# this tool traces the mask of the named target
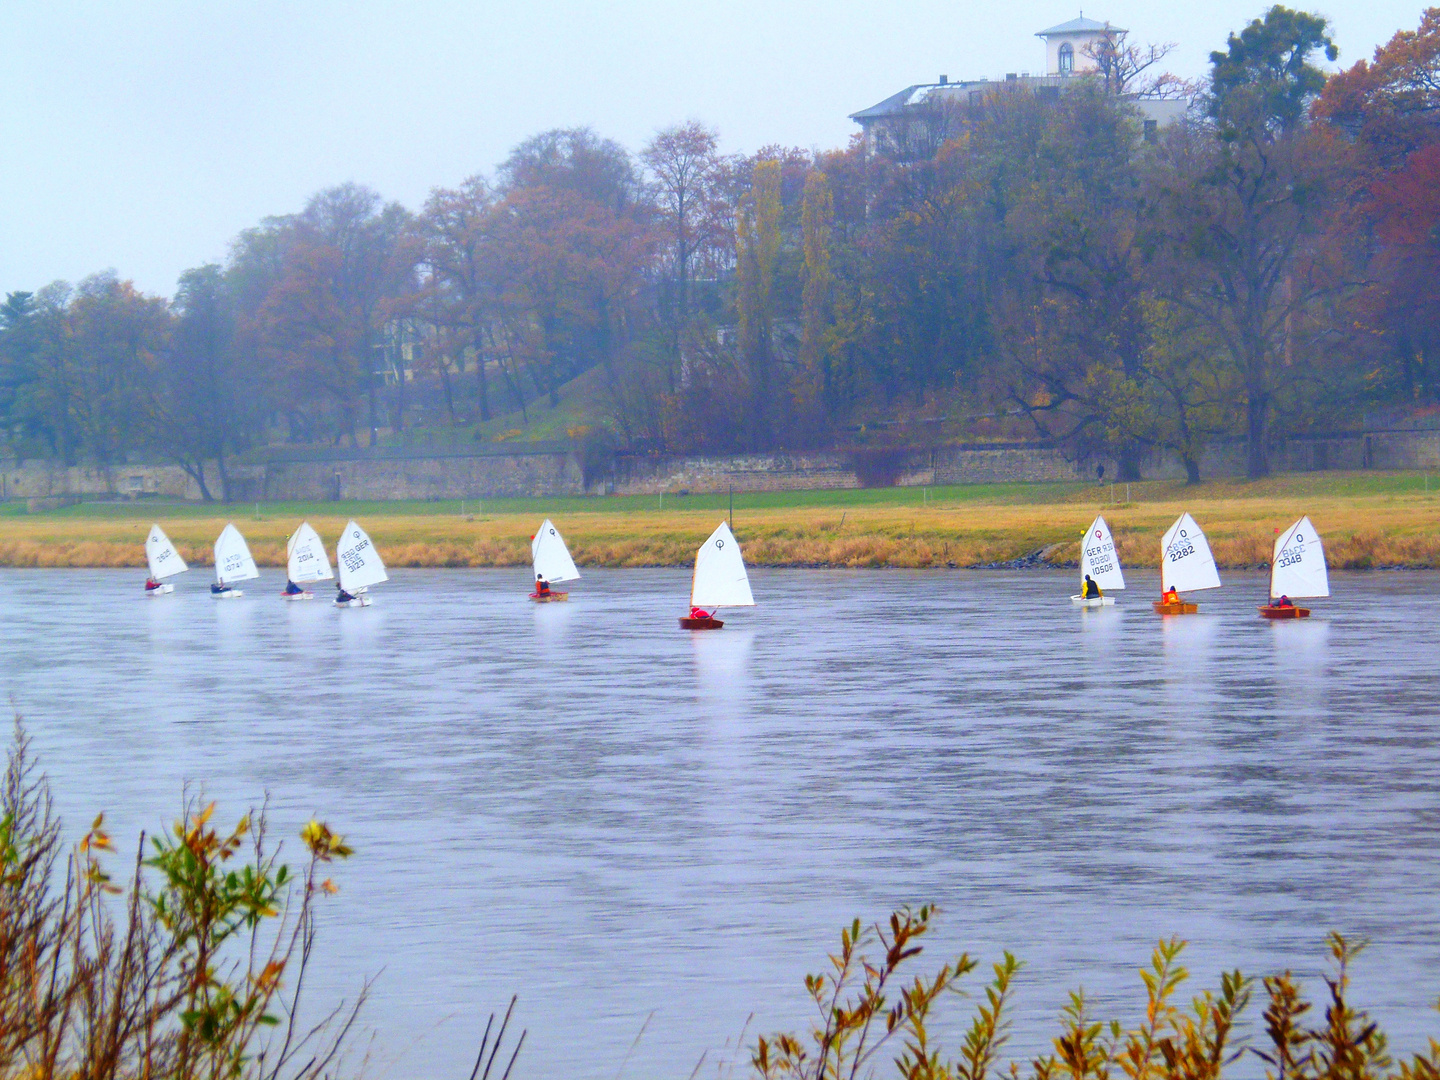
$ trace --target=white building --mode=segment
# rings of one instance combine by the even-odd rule
[[[1045,74],[1009,73],[1002,79],[952,80],[943,75],[934,83],[913,85],[849,117],[861,126],[870,149],[900,157],[923,158],[933,154],[944,140],[956,134],[952,127],[963,122],[963,110],[980,108],[990,96],[1010,90],[1027,90],[1039,97],[1058,98],[1063,93],[1093,82],[1098,73],[1097,55],[1102,55],[1105,42],[1127,32],[1106,22],[1086,18],[1082,13],[1080,17],[1038,32],[1045,45]],[[1187,104],[1180,100],[1126,96],[1141,117],[1147,140],[1155,137],[1158,130],[1182,118]]]
[[[1126,33],[1123,29],[1085,17],[1082,12],[1080,17],[1039,32],[1035,35],[1044,40],[1046,51],[1046,74],[1053,76],[1064,76],[1093,73],[1098,70],[1095,58],[1101,46],[1112,35]]]

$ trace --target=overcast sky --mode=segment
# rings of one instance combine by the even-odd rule
[[[771,142],[821,149],[844,145],[855,129],[846,116],[912,83],[1041,70],[1044,56],[1035,31],[1076,16],[1079,9],[1063,3],[1011,1],[632,0],[620,3],[348,0],[172,0],[168,2],[0,0],[0,293],[112,268],[147,291],[170,294],[182,269],[224,259],[231,236],[264,216],[295,211],[315,189],[347,180],[365,183],[414,209],[432,187],[491,170],[517,141],[546,128],[587,125],[636,149],[658,127],[696,117],[718,128],[728,151],[751,151]],[[1186,77],[1203,73],[1208,52],[1264,8],[1255,0],[1157,4],[1140,0],[1097,2],[1086,14],[1131,29],[1134,40],[1176,42],[1169,69]],[[1343,65],[1366,56],[1397,29],[1417,26],[1421,8],[1398,0],[1333,0],[1318,10],[1332,19]]]

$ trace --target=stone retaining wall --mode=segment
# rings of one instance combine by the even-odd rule
[[[714,493],[853,488],[862,486],[862,475],[876,476],[875,460],[866,465],[845,452],[805,452],[728,456],[617,456],[610,474],[586,484],[578,456],[555,447],[533,452],[496,453],[489,447],[484,453],[468,454],[341,457],[329,454],[318,460],[282,453],[266,463],[231,466],[231,496],[234,501],[372,499],[453,499],[594,494]],[[1116,462],[1108,458],[1071,458],[1060,448],[1026,444],[972,445],[910,450],[857,452],[885,459],[883,469],[900,486],[1091,480],[1103,464],[1107,481],[1116,478]],[[68,468],[41,460],[0,464],[0,499],[27,499],[38,509],[78,498],[157,497],[200,499],[198,485],[177,465],[76,466]],[[1379,469],[1440,469],[1440,431],[1378,430],[1365,433],[1293,437],[1277,446],[1271,458],[1279,472]],[[1245,475],[1244,440],[1225,440],[1208,447],[1200,464],[1203,478]],[[1184,479],[1184,465],[1172,454],[1152,453],[1142,463],[1142,474],[1151,479]],[[211,466],[211,490],[218,495],[218,476]]]
[[[172,498],[200,499],[199,488],[183,469],[174,465],[64,466],[56,462],[32,460],[22,463],[0,461],[0,499],[50,500],[81,496],[98,497],[133,497],[156,496]]]
[[[513,496],[550,496],[584,494],[580,465],[573,454],[564,453],[471,456],[384,458],[341,461],[271,462],[253,469],[243,484],[256,492],[239,497],[266,500],[335,500],[456,499]]]

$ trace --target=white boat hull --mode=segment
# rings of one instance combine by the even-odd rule
[[[211,596],[218,600],[236,598],[243,595],[243,591],[238,589],[231,588],[220,592],[212,592]]]
[[[292,594],[286,593],[281,594],[282,599],[288,601],[305,601],[314,599],[314,592],[305,591]]]
[[[173,584],[163,583],[152,589],[146,589],[146,596],[155,596],[168,594],[173,592],[174,588]]]
[[[335,606],[340,607],[347,607],[354,608],[370,606],[372,602],[370,597],[366,596],[357,596],[347,601],[335,600]]]
[[[1086,598],[1081,595],[1072,595],[1070,599],[1072,604],[1078,607],[1091,608],[1098,608],[1116,605],[1113,597],[1105,596],[1094,598]]]

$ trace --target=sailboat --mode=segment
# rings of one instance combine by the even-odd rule
[[[322,541],[318,534],[308,522],[302,522],[301,526],[287,539],[287,589],[281,594],[283,599],[293,601],[314,599],[314,593],[303,588],[303,585],[322,580],[330,580],[334,576]]]
[[[210,587],[211,595],[218,599],[240,597],[244,592],[232,586],[234,582],[257,578],[259,573],[253,558],[242,535],[233,523],[228,523],[214,544],[216,582]]]
[[[1161,542],[1162,598],[1153,604],[1156,614],[1169,615],[1196,614],[1199,604],[1183,600],[1179,595],[1180,590],[1191,592],[1220,587],[1221,583],[1207,539],[1191,515],[1187,512],[1181,515],[1165,534]]]
[[[1087,598],[1084,594],[1085,583],[1087,576],[1102,590],[1124,591],[1125,585],[1117,550],[1109,527],[1102,516],[1097,516],[1081,540],[1080,581],[1082,591],[1080,595],[1072,595],[1071,602],[1077,606],[1092,608],[1115,605],[1114,597],[1104,595]]]
[[[389,579],[378,552],[364,530],[353,520],[348,523],[337,544],[336,563],[339,579],[338,591],[335,603],[337,607],[363,607],[372,604],[367,592],[369,587]]]
[[[1309,518],[1305,515],[1275,540],[1271,564],[1270,593],[1271,603],[1258,607],[1262,617],[1273,619],[1307,618],[1311,610],[1281,600],[1290,601],[1297,598],[1329,597],[1328,576],[1322,543]]]
[[[568,601],[568,592],[550,590],[549,586],[554,583],[575,580],[581,577],[561,536],[548,517],[532,539],[532,563],[536,589],[529,595],[536,603]]]
[[[725,624],[714,616],[713,609],[732,606],[755,606],[740,548],[727,523],[722,521],[697,552],[692,581],[690,616],[679,619],[681,629],[698,630],[719,629]]]
[[[163,583],[165,578],[187,571],[188,566],[158,524],[153,524],[146,542],[146,553],[149,569],[149,576],[145,584],[146,596],[153,596],[173,593],[173,583]]]

